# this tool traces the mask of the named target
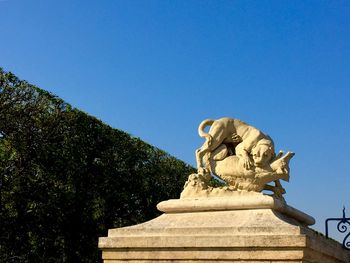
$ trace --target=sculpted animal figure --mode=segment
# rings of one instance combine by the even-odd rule
[[[267,161],[271,161],[275,156],[273,142],[270,137],[266,135],[254,127],[249,125],[244,122],[237,119],[229,118],[225,117],[217,120],[208,119],[203,121],[199,126],[198,131],[200,136],[206,139],[202,147],[196,150],[196,157],[198,173],[202,174],[207,172],[211,172],[210,161],[211,153],[223,144],[226,145],[231,145],[235,152],[235,154],[239,159],[240,166],[248,170],[255,166],[264,165]],[[256,146],[259,149],[264,148],[263,150],[252,153],[252,151]],[[208,126],[211,126],[207,134],[203,129]],[[253,161],[250,156],[251,154],[253,158]],[[270,156],[263,156],[267,154]]]

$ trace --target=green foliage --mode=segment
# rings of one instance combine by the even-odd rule
[[[100,262],[100,256],[97,246],[98,236],[107,236],[107,229],[139,223],[155,217],[160,213],[156,210],[156,204],[162,200],[178,197],[187,176],[195,170],[191,167],[160,150],[122,131],[109,127],[98,120],[72,107],[57,97],[26,82],[20,80],[11,73],[5,72],[0,67],[0,185],[1,189],[0,240],[0,262]]]

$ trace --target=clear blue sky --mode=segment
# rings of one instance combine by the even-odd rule
[[[197,134],[197,126],[203,119],[229,116],[241,119],[271,135],[278,149],[295,151],[296,155],[291,162],[291,182],[283,184],[287,190],[286,198],[288,203],[314,216],[317,220],[316,229],[323,231],[324,218],[340,216],[343,204],[347,206],[350,217],[349,189],[350,185],[350,109],[350,1],[262,1],[193,1],[185,0],[133,1],[13,0],[0,0],[0,66],[26,80],[57,95],[82,110],[97,117],[113,127],[121,129],[150,143],[189,163],[194,164],[194,152],[204,141]]]

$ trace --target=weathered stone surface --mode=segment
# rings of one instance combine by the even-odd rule
[[[162,202],[157,205],[158,210],[168,213],[194,212],[211,211],[238,210],[259,209],[271,209],[275,211],[286,215],[296,220],[301,224],[306,225],[313,225],[315,222],[314,218],[288,205],[283,201],[261,193],[242,191],[228,191],[225,196],[223,193],[219,195],[224,197],[212,197],[204,196],[201,198],[192,198],[174,199]],[[218,191],[218,188],[213,189]]]
[[[292,212],[278,211],[279,204],[270,196],[256,196],[249,193],[251,201],[238,206],[224,198],[221,201],[215,198],[213,206],[207,206],[211,198],[200,200],[185,199],[181,200],[171,200],[160,203],[158,207],[167,212],[150,221],[134,226],[109,230],[108,237],[100,238],[99,245],[103,252],[104,263],[121,262],[229,262],[290,262],[320,262],[325,263],[350,262],[350,255],[339,243],[324,237],[305,226],[305,218],[310,221],[311,217],[295,209],[290,208]],[[190,203],[193,211],[187,210],[186,202]],[[295,216],[298,212],[301,215]],[[263,194],[253,193],[259,195]]]
[[[285,191],[279,180],[289,181],[289,161],[294,156],[294,152],[287,152],[284,156],[281,150],[276,156],[273,139],[254,127],[238,119],[225,117],[216,120],[208,119],[202,121],[198,128],[198,132],[201,137],[205,138],[205,141],[201,147],[196,150],[196,157],[198,174],[205,177],[214,174],[218,176],[225,181],[233,190],[243,190],[259,192],[265,190],[272,191],[275,197],[282,199]],[[204,128],[210,126],[209,132],[205,132]],[[274,185],[268,184],[273,182]]]

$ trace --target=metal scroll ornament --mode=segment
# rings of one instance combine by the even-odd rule
[[[345,206],[343,209],[343,217],[341,218],[330,218],[326,219],[325,223],[326,229],[326,236],[328,239],[328,222],[331,221],[339,221],[337,225],[337,230],[341,233],[347,233],[345,237],[344,236],[343,243],[342,243],[344,248],[348,250],[350,250],[350,241],[349,236],[350,238],[350,218],[346,218],[345,213]]]

